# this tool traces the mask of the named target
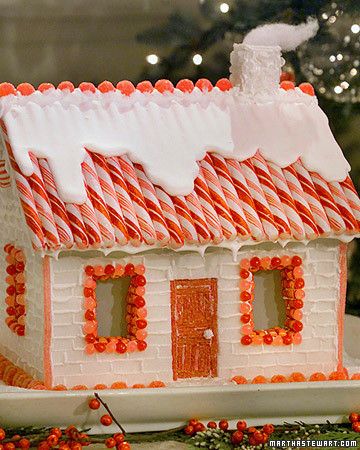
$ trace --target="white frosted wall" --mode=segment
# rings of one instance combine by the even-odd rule
[[[11,188],[0,189],[0,288],[1,295],[0,316],[0,353],[25,370],[35,378],[42,379],[43,375],[43,321],[43,293],[42,258],[33,252],[22,211],[18,198]],[[7,306],[5,302],[7,284],[5,280],[7,263],[5,259],[7,255],[3,249],[4,245],[10,242],[24,250],[26,257],[25,275],[26,279],[26,333],[24,337],[18,336],[9,329],[5,323]]]
[[[300,371],[308,375],[317,371],[328,373],[336,369],[337,363],[337,314],[339,291],[339,250],[337,241],[321,240],[306,246],[292,244],[285,249],[271,244],[245,248],[240,251],[235,263],[229,250],[217,249],[208,252],[203,259],[198,253],[177,253],[168,251],[116,258],[103,256],[90,258],[80,253],[62,256],[59,260],[51,260],[52,274],[53,318],[53,336],[52,347],[54,384],[64,384],[70,387],[77,384],[92,386],[97,383],[110,384],[115,381],[124,381],[131,385],[135,383],[147,383],[157,379],[167,382],[172,380],[170,297],[170,280],[181,278],[218,278],[218,332],[219,340],[218,375],[226,382],[234,375],[243,375],[249,378],[259,375],[289,374],[294,371]],[[306,284],[306,297],[304,307],[304,318],[303,343],[299,346],[244,346],[240,344],[239,281],[239,262],[243,257],[286,255],[298,254],[303,258]],[[88,264],[104,264],[109,263],[145,263],[147,280],[146,295],[148,314],[148,347],[146,351],[123,355],[113,354],[96,354],[89,356],[85,354],[82,327],[84,323],[83,296],[83,268]]]

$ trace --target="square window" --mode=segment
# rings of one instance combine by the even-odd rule
[[[128,264],[124,266],[109,264],[105,266],[86,266],[84,283],[85,311],[85,323],[83,328],[85,335],[86,346],[85,350],[87,354],[100,353],[104,352],[109,353],[115,352],[121,354],[128,352],[141,351],[145,350],[147,345],[145,340],[147,336],[146,328],[147,324],[146,318],[147,312],[144,299],[146,280],[144,275],[145,269],[143,265]],[[105,303],[99,307],[100,302]]]
[[[242,345],[280,345],[301,344],[301,333],[303,326],[302,321],[302,313],[304,294],[304,283],[301,257],[295,256],[272,257],[244,259],[240,262],[240,301]],[[256,290],[258,297],[266,295],[265,290],[274,290],[270,297],[274,299],[273,309],[269,315],[278,324],[267,328],[255,328],[255,322],[264,324],[264,315],[260,313],[258,319],[255,316],[257,308],[254,307],[256,302]],[[278,296],[275,290],[280,290],[282,303],[276,305],[275,300]],[[267,274],[274,270],[280,275],[269,278]],[[255,283],[259,284],[255,290]]]

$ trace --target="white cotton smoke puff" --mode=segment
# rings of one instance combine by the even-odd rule
[[[284,51],[289,51],[294,50],[302,43],[315,36],[319,28],[318,21],[313,18],[308,18],[307,22],[299,25],[290,25],[281,23],[269,24],[257,27],[249,32],[245,37],[243,41],[243,44],[254,46],[279,46]]]

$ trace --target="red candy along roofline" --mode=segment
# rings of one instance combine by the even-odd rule
[[[97,87],[91,82],[81,82],[78,87],[82,92],[93,93],[99,92],[104,93],[112,92],[118,90],[123,94],[129,96],[136,91],[144,93],[150,93],[155,90],[161,93],[173,93],[175,88],[171,81],[164,79],[159,79],[154,85],[149,81],[145,80],[138,83],[135,87],[131,81],[125,80],[118,82],[116,87],[109,81],[103,81]],[[30,83],[21,83],[16,87],[12,84],[8,82],[0,83],[0,97],[11,95],[17,95],[28,96],[37,90],[42,93],[46,93],[55,89],[72,92],[76,89],[71,81],[63,81],[58,84],[57,88],[51,83],[41,83],[36,90]],[[193,91],[195,87],[204,92],[210,92],[214,87],[212,83],[205,77],[194,82],[188,79],[181,79],[176,85],[176,89],[188,94]],[[226,78],[222,78],[216,82],[215,87],[222,91],[227,91],[233,88],[231,81]],[[316,95],[313,86],[309,83],[301,83],[298,87],[303,93],[312,96]],[[281,81],[280,88],[287,91],[296,89],[293,81]]]

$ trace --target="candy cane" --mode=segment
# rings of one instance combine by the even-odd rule
[[[82,166],[84,178],[87,188],[88,195],[93,207],[102,238],[103,245],[106,247],[112,247],[115,243],[115,239],[114,230],[111,223],[108,211],[103,195],[98,177],[92,160],[89,154],[87,154],[83,163]]]
[[[138,180],[145,202],[148,212],[152,220],[156,233],[157,240],[161,245],[165,245],[166,243],[170,241],[170,235],[164,216],[162,209],[156,194],[155,189],[153,185],[149,180],[145,174],[143,169],[140,165],[134,164],[135,173],[136,173]]]
[[[31,235],[32,244],[35,249],[45,248],[45,239],[35,202],[32,191],[26,178],[22,174],[14,158],[11,147],[7,140],[4,141],[10,158],[11,165],[14,171],[16,184],[19,194],[20,200],[24,213],[26,222],[32,232]]]
[[[314,186],[319,196],[321,204],[323,205],[325,211],[332,229],[336,233],[340,233],[346,231],[346,226],[339,210],[336,205],[335,201],[331,193],[327,184],[319,174],[309,172],[310,175],[314,184]]]
[[[61,244],[65,245],[69,249],[74,243],[73,233],[70,226],[69,218],[68,218],[65,205],[60,198],[57,191],[53,176],[46,160],[44,159],[39,159],[38,161],[40,170],[49,202],[50,203]]]
[[[304,223],[307,234],[310,239],[315,238],[318,234],[326,236],[330,234],[332,230],[316,189],[309,173],[302,164],[300,160],[299,160],[283,171],[287,180],[291,191],[295,200],[296,205]],[[316,226],[317,232],[313,231]],[[306,224],[308,224],[308,228],[306,228]]]
[[[238,196],[232,181],[231,176],[226,164],[225,159],[221,156],[214,153],[207,157],[211,158],[212,164],[215,170],[229,209],[235,226],[239,236],[243,239],[249,239],[251,236],[250,230]]]
[[[360,232],[360,200],[352,181],[349,176],[348,176],[345,181],[341,182],[340,185],[343,191],[348,203],[351,208],[354,215],[357,221],[358,232],[359,230]]]
[[[204,215],[206,219],[206,223],[211,234],[214,243],[220,243],[224,238],[221,225],[217,214],[214,208],[214,205],[206,182],[204,177],[200,165],[200,170],[197,178],[195,179],[194,186],[195,193],[196,193],[200,202]]]
[[[118,159],[122,172],[123,176],[126,182],[128,192],[133,204],[141,230],[142,236],[146,244],[150,245],[156,243],[156,232],[150,216],[148,212],[144,198],[142,194],[141,190],[133,165],[126,155],[118,158]]]
[[[6,169],[6,167],[5,160],[0,160],[0,187],[2,188],[6,188],[10,186],[10,177]]]
[[[328,186],[333,197],[335,201],[337,207],[344,221],[346,228],[346,230],[352,234],[358,233],[358,225],[351,208],[349,204],[342,188],[339,182],[329,182]]]
[[[198,239],[198,236],[195,225],[191,213],[191,212],[187,205],[185,197],[181,196],[172,196],[171,199],[173,204],[186,242],[193,244],[199,241],[199,242],[203,243],[200,235]]]
[[[279,232],[279,237],[282,239],[288,239],[291,235],[291,231],[288,219],[283,209],[277,192],[265,161],[259,152],[252,158],[252,162],[259,181],[268,203],[270,211],[272,212],[273,218]]]
[[[114,231],[116,242],[124,246],[128,241],[128,235],[122,212],[118,202],[117,197],[105,158],[102,156],[92,152],[91,156],[96,173],[97,173],[106,208]]]
[[[182,246],[184,243],[184,235],[181,228],[180,224],[177,218],[176,212],[174,206],[170,197],[165,191],[158,187],[155,187],[156,196],[159,200],[160,205],[171,237],[170,242],[171,246],[176,248]]]
[[[198,237],[199,243],[204,244],[209,243],[212,238],[201,204],[197,194],[196,194],[195,190],[185,197],[185,201],[192,218]]]
[[[227,159],[226,163],[228,171],[231,177],[231,180],[242,208],[253,239],[257,241],[263,240],[266,238],[264,230],[256,209],[254,201],[248,189],[240,164],[237,160]]]
[[[137,246],[143,241],[140,227],[136,214],[133,203],[129,195],[127,186],[123,176],[119,161],[117,157],[106,158],[111,177],[117,197],[118,202],[123,214],[128,234],[133,245]]]
[[[269,170],[270,174],[285,213],[288,219],[291,229],[292,235],[298,240],[302,240],[306,238],[305,230],[300,216],[298,212],[294,201],[287,183],[283,173],[282,169],[275,164],[270,162],[267,163]]]

